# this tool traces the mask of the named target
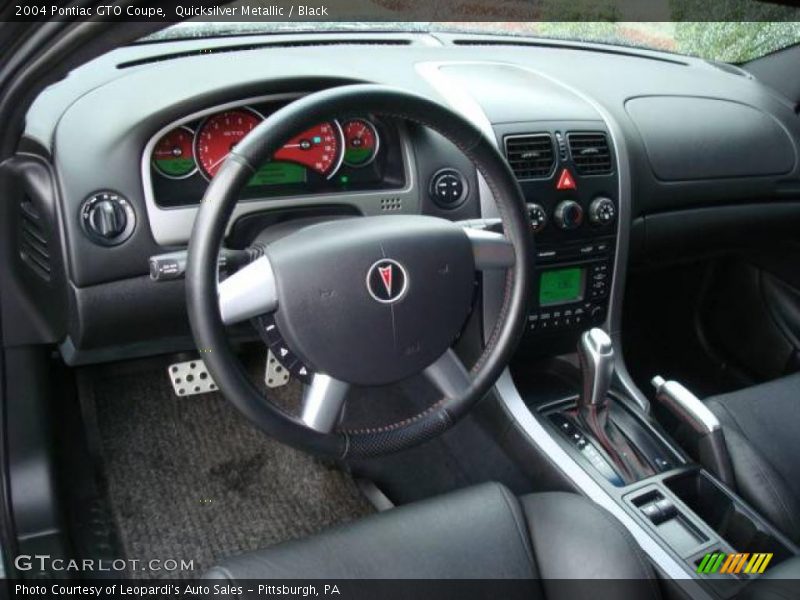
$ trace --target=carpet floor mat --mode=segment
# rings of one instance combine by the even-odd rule
[[[173,395],[164,367],[145,371],[105,374],[100,369],[93,375],[90,391],[94,398],[105,466],[105,483],[115,523],[127,558],[140,560],[142,565],[152,560],[193,561],[192,569],[152,571],[142,567],[130,574],[137,578],[198,577],[219,559],[311,534],[329,526],[363,516],[373,511],[348,474],[264,436],[217,393],[179,398]]]

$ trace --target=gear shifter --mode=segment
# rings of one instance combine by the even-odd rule
[[[640,459],[625,437],[610,419],[609,398],[608,394],[614,371],[614,353],[611,340],[606,332],[598,328],[594,328],[582,334],[577,349],[583,376],[582,389],[578,400],[577,415],[579,423],[599,444],[610,458],[624,480],[628,483],[653,473],[652,469]]]
[[[579,412],[582,414],[591,409],[606,409],[609,389],[614,370],[614,354],[610,337],[602,329],[594,328],[582,334],[578,346],[578,353],[583,376],[583,386],[579,401]]]

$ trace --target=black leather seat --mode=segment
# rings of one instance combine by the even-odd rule
[[[800,373],[764,384],[706,399],[706,403],[721,423],[731,459],[737,491],[788,537],[800,544],[800,441]]]
[[[333,528],[317,535],[226,560],[204,575],[234,589],[252,587],[255,580],[294,580],[321,579],[327,583],[350,579],[443,579],[494,580],[487,588],[471,583],[454,594],[449,588],[439,597],[574,600],[590,598],[652,600],[663,598],[651,564],[626,529],[611,515],[580,495],[556,492],[537,494],[516,498],[501,484],[490,483],[383,512],[353,523]],[[766,575],[745,586],[736,597],[742,600],[786,600],[799,597],[800,556],[771,567]],[[386,589],[363,586],[347,589],[347,598],[374,598]],[[417,593],[400,592],[396,597],[416,597],[431,590],[415,588]],[[510,589],[497,579],[516,580]]]
[[[206,576],[235,582],[258,579],[525,579],[525,597],[531,599],[598,597],[598,584],[590,579],[604,579],[602,598],[634,598],[644,600],[661,598],[651,565],[626,529],[607,512],[580,496],[566,493],[545,493],[516,498],[502,485],[491,483],[451,493],[445,496],[386,511],[354,523],[337,527],[310,538],[281,544],[265,550],[229,559],[211,570]],[[553,580],[574,579],[568,586]]]

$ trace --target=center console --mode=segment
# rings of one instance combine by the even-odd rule
[[[528,438],[527,444],[550,460],[575,489],[593,498],[621,520],[667,578],[680,581],[689,598],[732,598],[769,566],[798,555],[800,550],[732,491],[733,478],[721,432],[704,410],[705,406],[678,383],[655,378],[655,397],[682,419],[697,438],[690,457],[652,419],[641,394],[630,381],[610,333],[620,331],[620,313],[613,300],[624,284],[624,267],[628,230],[623,220],[627,209],[616,146],[607,122],[550,121],[525,123],[492,124],[496,139],[516,175],[527,203],[535,242],[535,268],[525,336],[510,377],[497,386],[505,409]],[[556,394],[528,371],[532,365],[551,365],[568,361],[572,374]]]
[[[494,129],[498,142],[518,180],[527,203],[536,246],[535,272],[524,351],[549,354],[573,348],[580,332],[605,320],[608,313],[611,284],[614,274],[614,258],[616,247],[619,181],[615,168],[616,160],[608,132],[601,122],[550,121],[496,125]]]
[[[693,457],[678,448],[656,423],[622,392],[612,386],[615,357],[610,337],[600,329],[591,329],[581,334],[578,345],[579,366],[573,369],[571,387],[578,392],[546,400],[520,377],[518,389],[531,416],[579,469],[601,488],[614,509],[629,518],[684,570],[683,577],[695,579],[706,598],[735,598],[749,582],[761,576],[768,568],[798,555],[800,550],[722,482],[727,476],[719,456],[725,451],[696,453],[705,446],[697,443]],[[670,408],[689,426],[694,426],[697,437],[719,444],[721,433],[703,412],[704,405],[697,400],[697,407],[685,397],[691,393],[678,384],[655,377],[656,398]],[[690,597],[705,597],[694,592]]]

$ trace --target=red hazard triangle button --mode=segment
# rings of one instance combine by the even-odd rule
[[[568,169],[564,168],[561,172],[556,187],[557,190],[574,190],[577,188],[576,183],[574,178]]]

